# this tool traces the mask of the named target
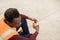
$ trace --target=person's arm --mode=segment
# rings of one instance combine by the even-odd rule
[[[35,22],[36,24],[37,20],[37,19],[27,16],[23,14],[20,14],[21,17],[27,19],[28,19]]]
[[[37,36],[37,35],[39,32],[39,24],[37,23],[33,23],[33,28],[37,31],[29,38],[35,40]]]
[[[37,20],[37,19],[29,17],[28,18],[28,19],[35,22],[36,24]]]
[[[35,40],[37,36],[38,32],[35,32],[35,33],[30,36],[32,37],[27,38],[20,35],[15,35],[9,39],[7,40]]]
[[[25,14],[20,14],[21,18],[28,19],[28,16],[24,15]]]

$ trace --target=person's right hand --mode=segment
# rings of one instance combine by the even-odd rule
[[[37,23],[33,23],[33,27],[38,33],[39,31],[39,24]]]

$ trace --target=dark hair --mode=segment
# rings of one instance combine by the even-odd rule
[[[4,14],[5,20],[9,22],[13,22],[13,19],[19,17],[19,13],[17,9],[15,8],[10,8],[6,10]]]

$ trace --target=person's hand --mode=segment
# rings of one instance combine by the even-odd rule
[[[34,21],[35,24],[36,22],[37,24],[38,20],[34,18],[28,17],[29,20]]]
[[[33,23],[33,27],[39,34],[39,24],[37,23]]]
[[[34,18],[30,19],[35,22],[33,23],[37,23],[38,21],[38,20]]]

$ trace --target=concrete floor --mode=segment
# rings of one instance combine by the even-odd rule
[[[0,0],[0,17],[3,16],[4,13],[7,8],[17,8],[18,9],[20,13],[27,15],[33,18],[37,18],[39,22],[40,28],[40,32],[38,36],[37,35],[37,40],[60,40],[60,0]],[[28,20],[27,22],[28,22],[29,29],[32,34],[34,31],[32,27],[32,22]]]

